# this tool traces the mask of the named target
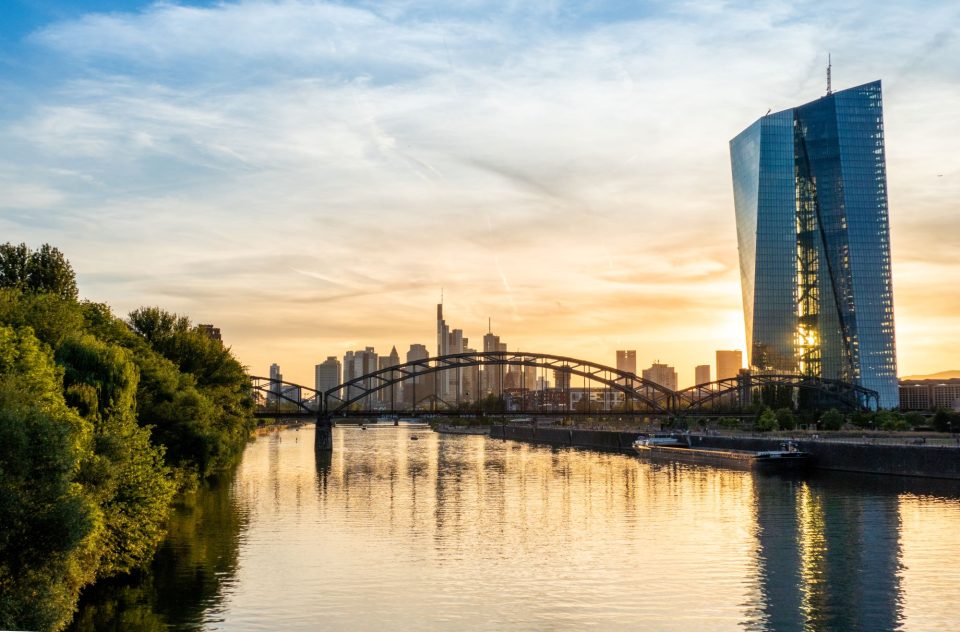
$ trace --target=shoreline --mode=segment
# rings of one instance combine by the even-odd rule
[[[692,433],[689,438],[691,447],[734,450],[765,451],[778,449],[781,442],[788,439],[794,442],[799,450],[810,453],[812,459],[811,470],[838,471],[918,478],[960,480],[960,447],[950,444],[899,444],[868,442],[851,442],[849,438],[813,437],[796,436],[788,437],[746,437]],[[632,444],[638,432],[526,426],[514,426],[502,424],[491,426],[490,438],[633,454]]]

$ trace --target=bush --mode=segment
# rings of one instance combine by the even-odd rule
[[[821,418],[820,422],[822,429],[833,431],[840,430],[845,422],[844,416],[840,412],[835,409],[829,409]]]
[[[730,429],[737,429],[740,427],[740,423],[739,419],[732,417],[721,417],[717,422],[717,426],[721,428]]]

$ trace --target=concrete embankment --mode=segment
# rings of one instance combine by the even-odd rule
[[[960,448],[939,446],[899,445],[878,445],[863,443],[831,441],[827,439],[795,440],[799,450],[810,452],[815,469],[960,480]],[[511,440],[612,451],[632,452],[631,446],[637,432],[624,432],[524,426],[495,425],[491,429],[491,437]],[[783,438],[710,436],[693,435],[690,442],[693,447],[757,451],[778,449]]]

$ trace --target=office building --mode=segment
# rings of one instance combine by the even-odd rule
[[[621,371],[632,373],[636,375],[637,371],[636,352],[635,350],[616,350],[616,368]]]
[[[221,329],[211,324],[198,324],[197,327],[198,331],[208,337],[209,339],[222,342]]]
[[[341,361],[335,356],[328,356],[325,361],[315,366],[315,389],[320,393],[325,393],[338,386],[341,382]]]
[[[837,92],[828,89],[826,96],[804,105],[763,116],[730,142],[743,300],[749,366],[755,369],[846,380],[877,391],[881,408],[897,407],[898,403],[881,83],[877,81]]]
[[[269,373],[270,383],[267,395],[267,404],[276,404],[279,400],[282,389],[281,384],[283,378],[279,364],[275,363],[270,365]]]
[[[694,384],[697,385],[711,382],[711,369],[710,365],[699,365],[695,367],[695,377]]]
[[[402,402],[402,383],[398,383],[390,386],[379,391],[377,395],[379,406],[394,409]],[[380,356],[378,360],[378,369],[382,370],[399,365],[400,361],[398,352],[395,346],[393,346],[390,354],[386,356]],[[400,375],[395,372],[391,372],[383,377],[392,379]]]
[[[960,379],[954,378],[950,379],[933,379],[903,380],[899,382],[899,406],[901,410],[933,410],[942,408],[960,411]]]
[[[403,400],[407,406],[413,407],[429,399],[435,394],[434,381],[435,374],[431,374],[420,377],[414,377],[404,381],[402,392]],[[431,356],[426,346],[422,344],[411,344],[406,356],[406,362],[413,362],[419,360],[426,360]],[[420,371],[415,367],[409,370],[414,374]]]
[[[367,347],[363,350],[345,352],[342,369],[344,383],[376,371],[378,367],[378,356],[373,347]],[[367,379],[349,388],[344,395],[348,399],[357,396],[372,384],[372,380]]]
[[[741,350],[716,350],[717,381],[736,377],[743,365],[742,354]]]
[[[642,371],[642,377],[645,379],[666,387],[672,390],[677,390],[678,386],[678,381],[675,369],[671,366],[657,362],[654,362],[651,367]]]

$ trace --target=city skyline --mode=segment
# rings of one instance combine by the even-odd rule
[[[217,326],[251,371],[278,361],[296,382],[311,385],[313,366],[332,352],[431,341],[431,311],[443,286],[448,314],[476,344],[489,315],[510,348],[554,353],[611,364],[614,349],[635,349],[643,365],[658,357],[676,368],[685,384],[716,349],[745,349],[727,142],[746,121],[823,95],[827,52],[832,52],[835,88],[883,79],[899,372],[904,376],[957,368],[960,334],[953,325],[960,299],[943,292],[944,281],[960,277],[960,266],[951,255],[960,237],[955,201],[960,195],[960,165],[953,149],[960,127],[951,112],[960,92],[953,63],[960,45],[949,33],[960,9],[946,1],[913,8],[890,4],[692,5],[581,8],[573,4],[455,8],[425,3],[372,7],[292,1],[159,4],[102,0],[84,5],[64,2],[7,4],[0,30],[0,78],[9,96],[0,112],[0,137],[10,150],[0,161],[0,230],[8,241],[59,246],[76,266],[82,296],[110,304],[119,314],[153,303]]]

